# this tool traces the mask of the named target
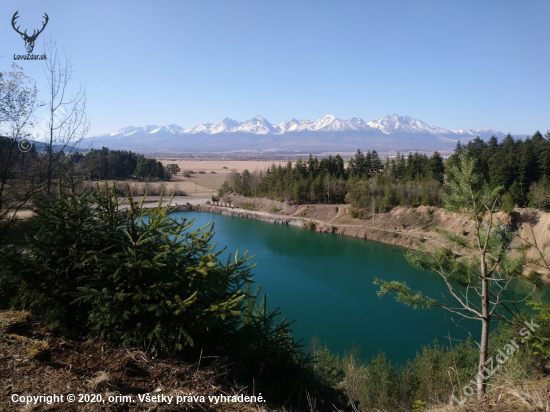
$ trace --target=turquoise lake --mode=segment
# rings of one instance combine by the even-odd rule
[[[241,253],[248,250],[257,266],[253,269],[255,283],[262,285],[261,295],[267,294],[267,304],[270,309],[279,308],[287,320],[294,320],[293,329],[295,337],[303,340],[305,350],[309,350],[311,338],[316,335],[320,344],[327,343],[330,349],[341,354],[355,346],[360,348],[361,357],[368,359],[382,350],[393,361],[399,363],[414,356],[417,350],[437,339],[441,343],[449,345],[448,334],[454,339],[466,339],[467,332],[453,323],[450,314],[440,309],[415,310],[395,301],[392,295],[380,299],[376,294],[378,287],[372,283],[375,277],[406,282],[413,290],[422,290],[425,294],[436,297],[446,289],[438,275],[417,270],[409,266],[404,256],[404,249],[371,241],[330,234],[322,234],[296,227],[279,225],[248,219],[201,212],[176,212],[173,217],[195,218],[194,229],[213,221],[218,250],[227,245],[223,261],[238,248]],[[477,334],[478,323],[472,320],[470,324],[461,323],[472,331],[474,338]]]

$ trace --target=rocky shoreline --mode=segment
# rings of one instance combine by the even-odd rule
[[[357,218],[350,205],[293,205],[262,198],[245,198],[241,196],[232,196],[231,201],[236,207],[228,207],[208,205],[193,205],[190,209],[262,221],[277,224],[297,226],[323,233],[329,233],[375,241],[414,250],[421,248],[446,247],[450,248],[458,255],[469,256],[471,252],[467,249],[452,245],[435,229],[442,229],[459,235],[470,241],[474,241],[474,224],[468,218],[436,207],[420,206],[416,208],[404,207],[397,207],[388,212],[371,214]],[[533,209],[521,209],[510,214],[500,212],[496,214],[497,221],[510,226],[517,234],[514,244],[518,245],[524,242],[521,238],[532,241],[536,238],[545,256],[550,256],[550,214]],[[546,274],[545,281],[550,283],[550,273],[539,266],[532,265],[528,268]],[[538,251],[531,249],[528,253],[529,257],[538,258]]]

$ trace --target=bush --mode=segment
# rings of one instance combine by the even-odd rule
[[[202,171],[197,172],[200,174],[206,174],[206,172],[201,170]]]
[[[83,339],[92,330],[122,345],[135,347],[161,355],[185,354],[197,359],[199,350],[229,359],[231,380],[246,384],[254,379],[256,391],[262,391],[268,399],[289,399],[300,396],[296,388],[304,389],[313,394],[330,390],[315,380],[309,357],[304,355],[299,344],[292,337],[290,326],[277,310],[267,311],[265,301],[257,307],[258,288],[255,294],[250,293],[252,278],[248,257],[237,252],[225,261],[220,260],[221,251],[213,252],[211,224],[193,231],[191,221],[170,217],[171,208],[162,206],[162,197],[156,209],[148,210],[143,207],[144,199],[136,203],[128,193],[129,207],[122,212],[115,187],[93,192],[78,193],[73,183],[60,183],[56,197],[45,197],[36,201],[41,211],[31,220],[38,233],[23,244],[1,249],[0,298],[10,297],[12,306],[31,309],[44,316],[45,323]],[[29,356],[35,359],[46,359],[49,351],[47,344],[39,342],[29,348]],[[26,312],[20,312],[10,320],[0,316],[0,330],[7,331],[11,324],[28,322]],[[329,401],[340,404],[336,396]]]
[[[29,238],[23,249],[30,251],[19,258],[10,259],[7,263],[10,273],[18,278],[20,285],[14,303],[43,314],[50,325],[67,330],[84,330],[89,327],[102,333],[123,345],[173,353],[194,345],[206,349],[219,350],[231,340],[230,335],[237,333],[243,307],[244,285],[252,280],[247,257],[235,254],[234,260],[222,263],[212,249],[211,240],[214,234],[211,226],[191,231],[192,222],[185,219],[178,221],[169,216],[171,209],[167,206],[149,210],[142,208],[144,199],[136,203],[129,194],[130,206],[120,220],[119,201],[107,187],[104,192],[78,194],[72,185],[60,184],[58,194],[54,199],[46,198],[38,202],[41,213],[34,218],[33,223],[39,228],[36,236]]]
[[[364,218],[364,212],[360,209],[350,208],[350,214],[352,218],[355,218],[360,219]]]
[[[308,221],[304,223],[304,227],[307,229],[311,230],[315,230],[316,228],[316,224],[312,221]]]
[[[248,210],[255,210],[255,204],[252,202],[244,202],[241,204],[241,208]]]

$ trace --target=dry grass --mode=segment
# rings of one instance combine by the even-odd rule
[[[91,390],[96,391],[102,391],[106,389],[111,379],[109,373],[105,371],[99,371],[91,380],[90,378],[88,386]]]
[[[57,337],[48,329],[40,325],[40,320],[24,312],[0,311],[0,394],[0,411],[26,410],[41,411],[125,411],[129,410],[144,411],[207,410],[238,411],[256,411],[265,410],[264,405],[223,403],[215,407],[208,402],[194,404],[185,402],[178,405],[163,403],[140,403],[137,395],[146,393],[172,396],[192,394],[206,396],[233,393],[249,393],[248,389],[235,384],[227,376],[227,365],[220,360],[201,365],[185,362],[179,359],[153,359],[140,350],[118,348],[107,342],[96,339],[84,341],[74,341]],[[24,396],[80,394],[98,393],[105,399],[111,396],[126,395],[132,400],[112,403],[99,407],[97,403],[56,403],[49,405],[44,402],[27,406],[11,402],[12,393]],[[4,331],[18,325],[20,335]],[[49,358],[41,356],[49,351]]]
[[[246,168],[250,171],[261,170],[265,170],[274,163],[283,165],[287,162],[266,160],[265,161],[249,160],[244,160],[240,161],[236,160],[206,159],[175,159],[165,158],[159,159],[165,166],[168,164],[177,164],[181,170],[177,175],[173,176],[168,185],[177,185],[179,189],[183,190],[190,196],[209,197],[216,194],[230,172],[234,170],[242,173]],[[187,178],[182,175],[184,170],[196,172]]]

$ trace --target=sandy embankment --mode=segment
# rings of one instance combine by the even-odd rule
[[[452,244],[442,235],[436,232],[437,227],[459,235],[472,242],[474,241],[474,223],[467,218],[440,208],[423,206],[415,208],[405,207],[397,207],[386,213],[378,213],[362,219],[352,218],[350,213],[351,205],[292,205],[268,199],[247,198],[234,195],[230,198],[236,208],[220,207],[202,204],[199,210],[240,217],[244,217],[279,224],[287,224],[299,226],[320,232],[337,234],[371,240],[415,250],[423,246],[428,249],[435,247],[450,247],[456,254],[468,256],[472,253],[468,250]],[[543,254],[550,259],[550,214],[533,209],[522,209],[511,215],[500,212],[495,215],[497,220],[512,225],[517,235],[512,245],[517,246],[525,243],[521,237],[531,242],[535,239]],[[545,274],[545,281],[550,282],[550,275],[545,268],[531,264],[529,268]],[[534,259],[539,257],[539,253],[532,247],[527,256]]]

